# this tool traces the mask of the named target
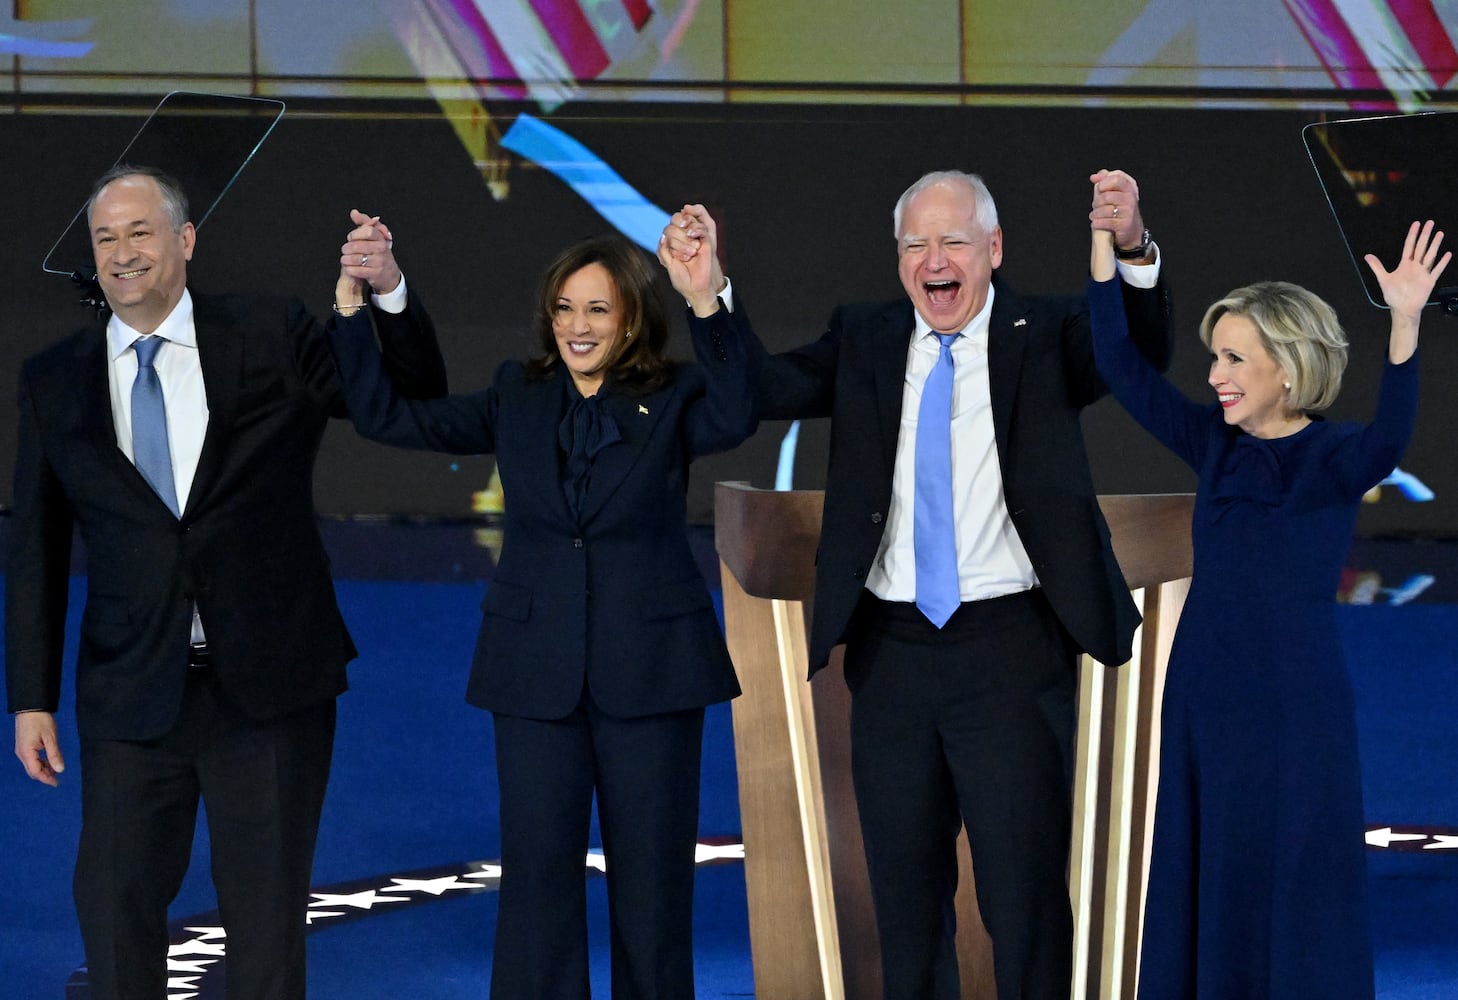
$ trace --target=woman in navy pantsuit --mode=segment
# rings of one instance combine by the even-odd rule
[[[361,434],[388,443],[455,453],[495,453],[506,499],[503,548],[489,589],[466,698],[493,714],[500,793],[503,871],[490,994],[500,1000],[589,996],[584,871],[592,798],[596,791],[607,873],[614,999],[693,997],[691,923],[703,708],[740,692],[707,590],[689,547],[685,531],[687,470],[693,457],[734,447],[753,431],[752,390],[742,340],[750,335],[743,312],[728,313],[709,289],[707,262],[663,260],[675,288],[686,300],[697,365],[676,365],[665,358],[669,329],[646,255],[620,237],[578,243],[561,254],[542,278],[535,322],[540,354],[526,363],[504,363],[488,389],[424,403],[402,399],[383,372],[367,310],[339,322],[332,341],[353,419]]]
[[[1391,313],[1391,331],[1378,411],[1371,424],[1325,422],[1310,414],[1334,401],[1346,363],[1347,343],[1330,305],[1300,287],[1272,281],[1236,290],[1209,308],[1200,330],[1211,357],[1209,382],[1218,397],[1213,405],[1191,402],[1150,369],[1128,341],[1110,246],[1096,237],[1089,294],[1097,367],[1123,406],[1200,476],[1193,519],[1194,574],[1170,656],[1163,706],[1159,784],[1139,978],[1140,1000],[1360,1000],[1374,995],[1354,705],[1334,620],[1334,596],[1363,493],[1390,473],[1411,436],[1417,401],[1417,335],[1421,311],[1449,259],[1430,223],[1410,228],[1399,264],[1389,273],[1369,254]]]

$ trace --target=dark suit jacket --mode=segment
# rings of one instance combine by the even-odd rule
[[[1107,528],[1094,495],[1079,420],[1080,410],[1107,392],[1094,367],[1087,308],[1082,299],[1067,297],[1019,297],[997,281],[989,332],[989,380],[996,443],[1008,511],[1051,605],[1077,644],[1104,663],[1127,661],[1138,616],[1113,556]],[[830,450],[809,652],[812,674],[827,662],[832,646],[843,642],[881,541],[890,504],[908,347],[915,320],[909,299],[838,307],[819,340],[783,355],[757,355],[760,418],[832,417]],[[1123,285],[1133,337],[1160,370],[1168,367],[1170,352],[1168,300],[1163,284],[1146,292]]]
[[[560,364],[546,381],[530,381],[517,361],[501,366],[490,389],[437,401],[400,400],[381,371],[367,325],[340,321],[333,340],[352,416],[361,435],[389,443],[461,454],[495,453],[506,499],[501,558],[483,601],[483,617],[467,694],[469,703],[493,712],[536,719],[564,718],[580,704],[585,684],[597,706],[615,717],[635,717],[699,707],[736,696],[740,691],[705,584],[689,549],[685,527],[687,477],[691,458],[737,445],[754,429],[752,392],[740,320],[722,309],[710,320],[689,319],[700,366],[680,367],[666,386],[641,396],[604,387],[601,401],[623,437],[597,454],[580,517],[573,516],[565,498],[558,433],[572,391]]]
[[[336,695],[346,688],[345,664],[356,654],[337,607],[312,501],[313,467],[327,417],[344,415],[335,369],[321,328],[296,299],[193,294],[195,326],[209,412],[206,436],[185,511],[176,519],[117,446],[109,394],[105,322],[96,321],[25,362],[19,384],[19,437],[6,597],[6,667],[9,710],[55,710],[59,703],[72,531],[77,526],[85,547],[88,588],[77,655],[77,722],[82,736],[101,739],[151,740],[170,730],[182,699],[194,601],[200,610],[218,680],[231,701],[257,720],[279,717]],[[415,333],[388,341],[401,381],[416,396],[445,393],[445,372],[428,318],[412,293],[406,319],[397,328]]]

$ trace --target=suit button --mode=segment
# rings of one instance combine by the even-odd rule
[[[582,549],[584,546],[584,542],[582,538],[574,538],[573,543],[573,547],[576,549]]]
[[[874,512],[871,516],[871,522],[874,524],[881,524],[884,516],[879,512]]]

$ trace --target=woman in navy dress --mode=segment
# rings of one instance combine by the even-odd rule
[[[1128,341],[1107,233],[1095,232],[1089,293],[1097,366],[1124,408],[1199,474],[1193,521],[1194,573],[1170,657],[1163,703],[1159,782],[1139,976],[1140,1000],[1357,1000],[1374,996],[1355,706],[1335,627],[1335,595],[1363,493],[1390,474],[1411,436],[1417,401],[1417,343],[1420,312],[1452,254],[1438,256],[1442,235],[1429,223],[1410,227],[1399,264],[1390,272],[1368,255],[1390,310],[1391,331],[1377,415],[1371,424],[1326,422],[1311,414],[1334,401],[1346,361],[1347,343],[1331,306],[1299,286],[1271,281],[1235,290],[1208,309],[1199,332],[1210,353],[1214,404],[1193,403],[1152,370]]]
[[[401,399],[383,372],[368,309],[337,321],[331,340],[353,420],[362,435],[393,444],[461,454],[494,453],[506,497],[502,549],[483,603],[483,619],[467,692],[468,702],[493,714],[501,818],[502,868],[491,989],[495,1000],[582,1000],[589,995],[585,870],[592,802],[596,795],[606,868],[614,1000],[684,1000],[693,996],[692,911],[704,707],[740,693],[705,582],[689,547],[685,524],[688,465],[695,456],[734,447],[754,430],[744,311],[728,313],[708,287],[708,257],[686,263],[661,256],[676,290],[690,305],[689,325],[699,365],[676,365],[666,358],[669,326],[646,254],[619,236],[569,247],[546,271],[538,291],[536,358],[502,365],[490,388],[435,401]],[[340,311],[346,314],[358,294],[341,287]]]

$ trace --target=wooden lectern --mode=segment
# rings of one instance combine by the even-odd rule
[[[823,496],[819,491],[761,491],[742,483],[718,483],[715,507],[716,547],[721,559],[727,639],[744,691],[733,707],[756,997],[760,1000],[872,1000],[880,996],[879,953],[849,765],[849,700],[837,648],[830,665],[808,683],[807,637]],[[1141,591],[1144,619],[1131,663],[1111,670],[1085,657],[1081,663],[1078,750],[1070,881],[1075,919],[1075,999],[1132,998],[1156,780],[1158,708],[1168,650],[1191,572],[1190,495],[1101,497],[1117,558],[1131,589]],[[995,999],[989,940],[977,914],[970,857],[962,836],[957,942],[964,1000]]]

